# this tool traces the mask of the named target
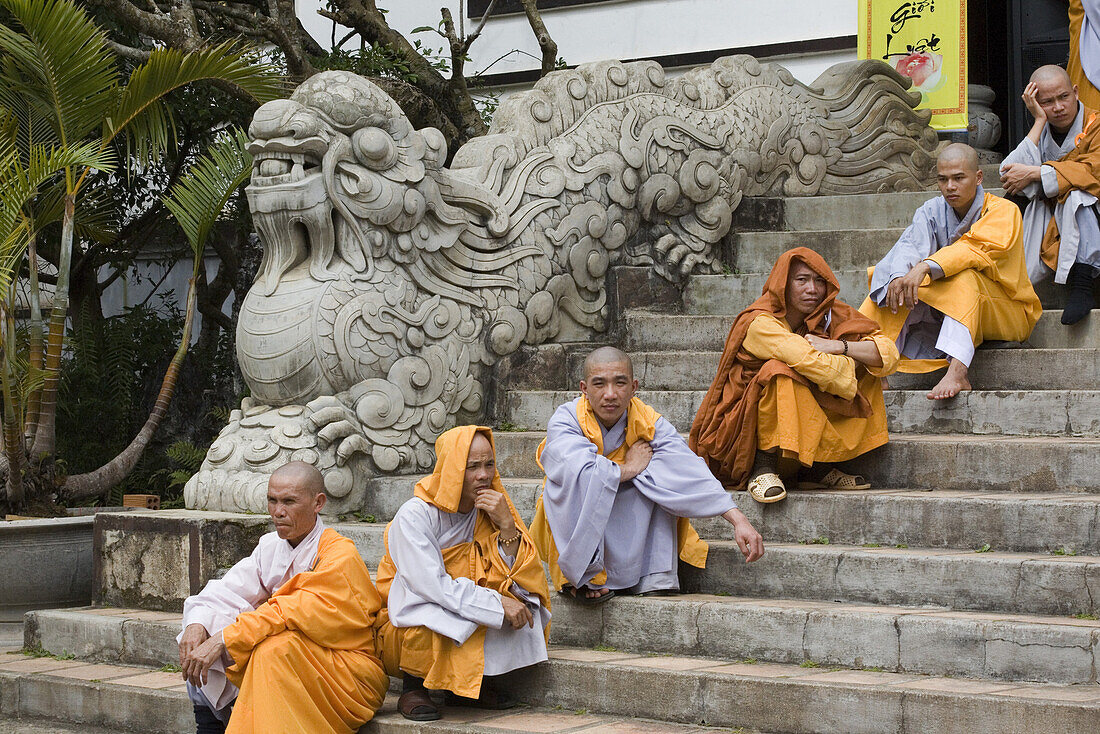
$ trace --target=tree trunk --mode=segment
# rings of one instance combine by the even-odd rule
[[[179,346],[167,369],[154,407],[146,422],[128,446],[110,462],[91,472],[67,477],[61,492],[67,500],[83,500],[103,496],[126,478],[136,465],[167,412],[173,396],[181,367],[188,350],[196,306],[198,263],[189,283],[184,327]]]
[[[68,292],[73,242],[73,230],[75,211],[75,194],[69,193],[65,198],[57,282],[50,315],[44,363],[45,373],[41,396],[38,424],[31,456],[39,460],[54,455],[56,447],[56,413],[64,332],[68,308]]]
[[[41,371],[43,367],[43,328],[40,285],[39,281],[36,236],[32,235],[28,247],[28,254],[30,315],[29,324],[29,361],[32,371]],[[38,385],[28,397],[24,431],[26,445],[32,445],[37,428],[42,389]]]
[[[12,308],[14,300],[14,282],[5,297],[0,313],[3,326],[3,351],[0,360],[0,387],[3,397],[3,448],[8,467],[6,482],[6,492],[9,508],[21,507],[24,501],[23,483],[24,443],[18,398],[19,388],[13,360],[15,353],[15,326]]]

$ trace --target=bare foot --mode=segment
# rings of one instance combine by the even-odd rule
[[[972,386],[968,379],[968,369],[964,364],[957,360],[952,359],[946,372],[939,382],[926,396],[929,400],[941,400],[953,398],[960,392],[972,390]]]

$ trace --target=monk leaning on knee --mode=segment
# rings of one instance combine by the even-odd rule
[[[389,681],[378,658],[373,625],[382,603],[354,543],[323,524],[318,514],[325,503],[323,478],[314,466],[293,461],[272,473],[268,487],[268,508],[277,530],[262,537],[252,555],[233,566],[223,579],[210,581],[201,593],[186,599],[179,642],[180,662],[195,711],[198,732],[282,733],[323,732],[350,734],[371,719],[384,698]]]
[[[736,318],[729,334],[716,376],[695,417],[689,439],[691,448],[705,459],[716,476],[732,488],[747,488],[753,499],[766,504],[784,499],[787,489],[780,475],[780,459],[803,468],[802,488],[865,489],[870,486],[859,476],[847,474],[829,464],[854,458],[887,442],[886,418],[880,377],[893,373],[899,356],[891,338],[882,335],[877,324],[837,299],[839,287],[835,276],[821,256],[805,247],[783,253],[772,269],[761,296]]]
[[[387,603],[377,622],[380,651],[388,673],[404,678],[398,706],[401,714],[409,719],[421,721],[440,719],[440,712],[427,690],[446,690],[451,704],[501,709],[515,705],[515,700],[492,681],[495,676],[546,660],[550,610],[545,574],[537,551],[502,484],[496,465],[491,429],[463,425],[443,433],[435,443],[437,460],[433,474],[417,482],[413,498],[403,504],[385,531],[386,553],[378,569],[378,589]]]
[[[617,593],[646,594],[672,593],[679,589],[678,561],[705,568],[708,549],[686,518],[721,516],[733,525],[736,543],[749,562],[763,555],[763,539],[671,424],[634,395],[638,387],[629,357],[618,349],[605,347],[593,351],[586,359],[580,397],[559,407],[548,423],[547,436],[536,455],[547,476],[530,530],[557,588],[584,603],[601,603]]]
[[[1097,111],[1078,100],[1078,87],[1061,67],[1047,64],[1034,72],[1022,95],[1025,105],[1034,118],[1033,126],[1026,137],[1005,159],[1000,168],[1002,184],[1008,194],[1023,196],[1030,200],[1023,217],[1023,244],[1029,277],[1034,284],[1053,274],[1055,282],[1066,284],[1068,292],[1061,323],[1069,325],[1082,320],[1094,307],[1094,281],[1100,273],[1100,227],[1097,216],[1097,200],[1100,195],[1100,118]]]
[[[936,164],[941,195],[923,204],[890,252],[870,272],[870,294],[859,310],[882,325],[883,331],[895,340],[903,358],[898,368],[902,372],[928,372],[947,366],[946,374],[927,396],[931,399],[946,399],[971,388],[968,372],[976,347],[986,340],[1026,341],[1043,310],[1026,272],[1020,211],[1013,203],[984,191],[976,151],[965,143],[946,146]]]

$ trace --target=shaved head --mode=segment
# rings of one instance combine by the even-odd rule
[[[584,369],[584,379],[588,380],[596,367],[611,364],[621,363],[626,365],[628,375],[632,380],[633,376],[632,360],[626,353],[614,347],[608,346],[595,349],[585,358]]]
[[[312,497],[325,491],[323,475],[315,466],[302,461],[292,461],[276,469],[271,475],[271,479],[285,486],[292,486],[306,491]]]
[[[1045,65],[1036,69],[1032,74],[1029,81],[1038,84],[1057,82],[1063,82],[1068,86],[1073,86],[1072,81],[1066,70],[1060,66],[1056,65]]]
[[[968,170],[972,172],[977,172],[980,166],[978,155],[975,149],[969,145],[964,143],[951,143],[943,148],[937,159],[937,167],[950,163],[957,163],[962,165]]]

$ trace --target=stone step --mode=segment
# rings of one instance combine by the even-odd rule
[[[734,274],[692,276],[684,287],[682,298],[685,312],[689,314],[737,314],[752,303],[761,293],[768,276],[768,271]],[[867,267],[854,268],[834,271],[840,285],[839,300],[858,308],[868,294]],[[1048,309],[1061,309],[1065,303],[1066,289],[1048,279],[1036,285],[1036,291],[1044,307]],[[871,261],[863,265],[872,265],[876,261]]]
[[[25,728],[18,722],[1,731],[46,734],[77,731],[93,734],[107,734],[119,730],[156,734],[177,734],[195,730],[192,706],[177,673],[166,673],[150,667],[133,667],[41,658],[0,664],[0,714],[0,725],[14,717],[34,717],[38,722]],[[640,719],[614,712],[609,715],[592,713],[577,706],[570,710],[522,707],[506,711],[444,708],[444,718],[435,722],[410,722],[396,712],[397,696],[389,695],[373,720],[358,730],[360,734],[428,734],[499,734],[503,732],[650,732],[658,734],[673,732],[710,732],[716,729]],[[1016,684],[1001,684],[1007,691],[1020,687]],[[54,727],[48,721],[65,723]]]
[[[660,314],[641,311],[628,311],[622,318],[623,348],[629,352],[670,351],[722,351],[734,320],[734,314]],[[1060,323],[1062,311],[1052,310],[1043,313],[1025,345],[1039,349],[1100,349],[1100,312],[1072,326],[1065,326]],[[583,362],[584,349],[577,349],[577,360]]]
[[[806,247],[820,254],[834,271],[861,269],[878,262],[891,248],[903,232],[903,227],[844,230],[818,228],[796,232],[784,231],[760,231],[730,232],[721,242],[720,255],[722,262],[736,274],[757,273],[768,273],[781,254],[796,247]]]
[[[1019,551],[1045,554],[1100,555],[1100,493],[1043,492],[1039,493],[962,490],[874,489],[863,491],[799,491],[792,487],[786,500],[777,504],[760,505],[743,492],[734,493],[736,502],[768,542],[798,543],[826,537],[837,544],[958,548],[979,547],[987,543],[1000,551]],[[543,479],[504,477],[504,484],[521,518],[530,523]],[[363,523],[336,523],[331,526],[356,539],[365,555],[379,558],[383,550],[377,537],[362,534]],[[703,538],[732,539],[732,528],[719,517],[692,521]],[[388,491],[386,504],[371,507],[378,522],[387,522],[405,500],[412,496],[410,482],[408,492]]]
[[[1100,435],[1100,390],[969,391],[949,401],[928,400],[926,390],[890,390],[883,392],[890,431],[917,433],[968,433],[990,435]],[[507,391],[502,408],[502,420],[534,430],[543,430],[557,406],[576,398],[576,391]],[[658,391],[638,391],[638,397],[645,401],[682,431],[688,431],[706,391]]]
[[[734,216],[733,226],[738,229],[781,230],[799,231],[828,229],[847,230],[909,226],[916,209],[930,199],[940,195],[938,190],[927,191],[815,197],[759,197],[743,199]],[[985,189],[998,196],[1003,196],[1003,188]],[[994,172],[993,178],[986,180],[1000,182]]]
[[[1096,683],[1100,651],[1100,621],[1056,616],[960,611],[937,607],[890,607],[790,599],[763,599],[706,594],[687,594],[674,597],[621,597],[597,608],[579,604],[559,594],[554,597],[551,642],[557,645],[612,647],[626,652],[705,656],[730,662],[750,658],[773,663],[835,665],[850,668],[875,668],[892,671],[998,680],[1066,683]],[[83,608],[32,612],[28,616],[27,646],[62,656],[117,665],[145,665],[156,667],[175,658],[180,618],[149,621],[141,610]],[[140,650],[126,644],[125,635],[143,640]],[[155,649],[161,657],[151,660],[148,653]]]
[[[985,347],[977,351],[970,367],[970,381],[976,389],[1005,391],[1028,390],[1093,390],[1100,384],[1100,348],[1054,349]],[[643,389],[680,391],[707,390],[715,375],[721,358],[721,351],[684,350],[680,351],[631,351],[635,376]],[[928,389],[942,377],[940,371],[921,375],[896,374],[889,377],[889,385],[901,389]],[[566,370],[557,389],[574,389],[583,377],[584,352],[575,352],[568,357]]]
[[[1076,437],[1024,437],[978,436],[962,434],[925,435],[895,433],[891,435],[889,444],[852,461],[849,470],[865,475],[873,486],[921,489],[972,490],[978,489],[1031,492],[1100,491],[1100,439]],[[497,461],[501,475],[518,478],[543,476],[535,461],[534,452],[545,433],[531,431],[496,434]]]
[[[634,651],[552,646],[549,662],[509,675],[509,683],[527,704],[560,709],[481,712],[415,728],[392,713],[393,697],[365,731],[451,731],[445,727],[470,723],[460,731],[481,731],[481,724],[495,731],[671,731],[654,721],[609,721],[609,717],[635,717],[778,732],[841,733],[997,731],[1093,732],[1100,709],[1100,689],[1093,683],[1074,685],[985,680],[869,670],[842,670],[825,660],[840,647],[831,637],[825,619],[834,614],[838,634],[867,642],[868,655],[874,654],[872,640],[906,639],[908,644],[898,646],[898,659],[925,644],[930,659],[944,643],[950,620],[971,628],[986,623],[992,632],[999,618],[963,620],[930,610],[881,610],[882,618],[865,631],[857,626],[863,610],[837,607],[753,607],[750,600],[685,597],[678,599],[621,599],[595,609],[560,606],[562,616],[597,631],[601,639],[617,639]],[[189,710],[175,674],[146,672],[149,684],[162,679],[163,689],[133,686],[133,668],[45,658],[45,664],[27,666],[21,661],[0,666],[4,712],[76,721],[153,731],[187,731]],[[779,647],[781,634],[794,634],[800,624],[805,632],[791,646],[818,652],[823,659],[805,658],[801,664],[760,663],[749,652]],[[1031,617],[1019,627],[1033,626],[1034,656],[1040,657],[1053,640],[1038,628],[1047,621],[1059,630],[1067,625]],[[1013,665],[1011,634],[981,663],[987,669]],[[701,648],[706,656],[664,655],[658,648]],[[697,640],[684,639],[692,625],[713,630]],[[96,666],[97,683],[81,680],[81,671]],[[732,631],[742,628],[754,630],[742,644]],[[158,726],[173,714],[176,721]],[[958,626],[949,632],[966,636]],[[1047,652],[1053,659],[1065,651]],[[864,662],[862,668],[883,668]],[[156,717],[144,711],[155,706]],[[638,650],[652,642],[655,649]]]

